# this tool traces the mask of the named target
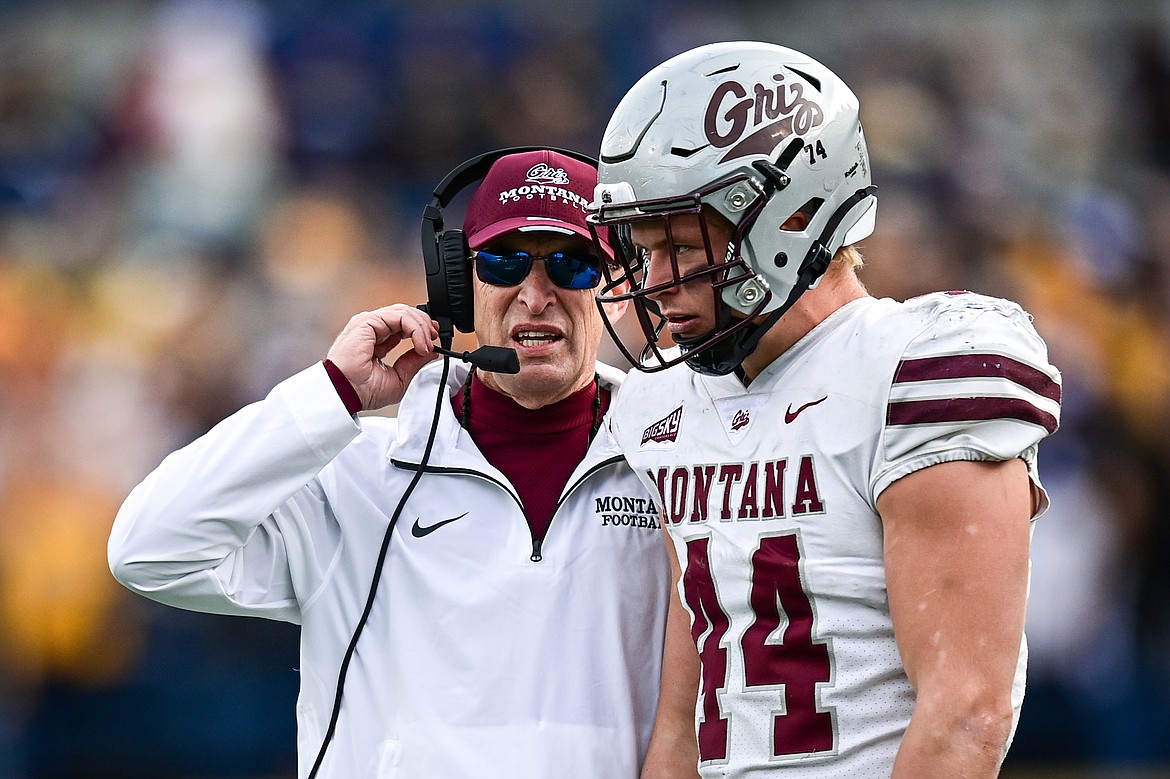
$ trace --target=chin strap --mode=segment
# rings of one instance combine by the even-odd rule
[[[757,346],[760,340],[809,288],[824,275],[834,257],[827,245],[843,218],[858,204],[876,192],[876,186],[870,185],[858,191],[843,203],[829,220],[818,239],[812,243],[802,263],[797,279],[784,303],[759,322],[747,326],[701,351],[687,356],[685,362],[693,370],[704,375],[726,375],[736,370]],[[716,331],[727,325],[733,317],[733,310],[720,300]],[[678,339],[677,343],[684,353],[689,352],[688,345],[694,346],[710,338],[711,332],[691,339]]]
[[[762,320],[748,325],[701,351],[688,356],[684,362],[693,370],[704,375],[726,375],[738,369],[742,363],[755,349],[761,339],[792,306],[807,289],[824,274],[832,260],[832,256],[821,242],[816,242],[809,250],[797,280],[784,303],[776,309],[766,314]],[[716,329],[726,326],[733,317],[733,310],[720,300],[719,305],[720,324]],[[688,352],[688,344],[694,345],[711,337],[708,333],[693,339],[678,339],[678,344],[684,352]]]
[[[688,354],[684,362],[693,370],[704,375],[722,376],[735,371],[757,346],[759,341],[775,324],[788,308],[783,307],[767,314],[761,321],[746,326],[701,351]],[[694,345],[710,337],[710,333],[692,339],[676,339],[683,352],[689,352],[688,344]],[[721,315],[725,311],[730,314],[731,309],[721,304]]]

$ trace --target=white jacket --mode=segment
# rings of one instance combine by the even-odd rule
[[[636,778],[649,740],[657,699],[669,574],[654,501],[625,463],[604,424],[563,492],[542,548],[536,550],[516,492],[500,472],[488,464],[455,417],[448,399],[468,370],[455,363],[439,406],[440,418],[430,462],[397,521],[370,615],[348,670],[340,719],[319,776],[337,779]],[[129,494],[115,521],[109,545],[110,568],[126,587],[162,603],[197,611],[266,617],[301,624],[301,688],[297,707],[299,776],[307,777],[328,726],[341,660],[362,614],[389,519],[420,463],[434,412],[442,361],[426,365],[409,387],[396,419],[349,416],[320,363],[280,383],[265,400],[246,407],[167,459]],[[603,383],[615,389],[623,374],[599,364]]]

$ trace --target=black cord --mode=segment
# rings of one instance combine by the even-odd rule
[[[329,724],[308,779],[316,777],[335,732],[340,712],[344,685],[351,659],[355,653],[358,641],[371,612],[389,548],[393,530],[406,502],[422,476],[429,461],[436,436],[442,405],[446,398],[446,386],[451,359],[444,356],[442,372],[436,397],[434,414],[423,455],[417,470],[394,510],[386,529],[375,568],[364,611],[354,631],[340,667],[334,702]]]

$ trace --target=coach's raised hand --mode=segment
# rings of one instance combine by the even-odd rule
[[[411,379],[424,364],[438,357],[432,342],[438,337],[438,326],[428,315],[416,308],[405,304],[395,304],[353,316],[331,346],[326,357],[345,375],[361,400],[363,409],[371,410],[398,403],[402,398]],[[383,361],[405,338],[411,341],[413,349],[403,352],[391,365]]]

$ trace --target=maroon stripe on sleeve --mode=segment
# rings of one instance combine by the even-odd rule
[[[888,404],[887,425],[908,425],[947,422],[970,422],[1000,419],[1014,419],[1042,426],[1051,434],[1057,429],[1057,421],[1054,416],[1021,399],[993,397],[974,397],[895,402]]]
[[[1044,373],[1028,365],[1002,355],[985,353],[954,355],[904,360],[900,363],[894,377],[894,384],[944,379],[992,377],[1002,377],[1058,403],[1061,397],[1061,387]]]

